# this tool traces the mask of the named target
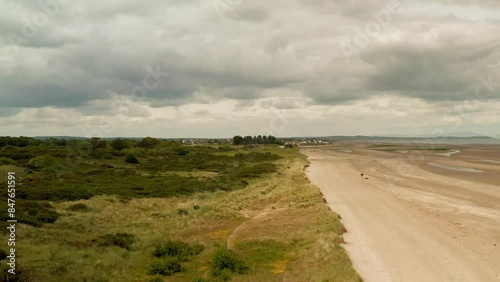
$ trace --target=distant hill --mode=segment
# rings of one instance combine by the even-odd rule
[[[33,136],[32,138],[40,140],[55,139],[75,140],[76,140],[87,139],[83,137],[69,136]]]
[[[491,137],[486,135],[474,133],[475,132],[465,131],[463,132],[455,132],[447,134],[445,135],[448,137],[457,137],[472,138],[470,137],[477,138],[491,138]]]
[[[449,136],[427,137],[395,137],[373,136],[363,136],[360,135],[356,136],[336,136],[316,137],[332,141],[364,141],[399,142],[431,143],[448,144],[500,144],[500,139],[496,139],[488,136],[477,136],[463,137]]]

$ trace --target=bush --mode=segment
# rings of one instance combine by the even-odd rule
[[[67,210],[72,211],[86,211],[90,209],[86,205],[82,203],[77,203],[79,204],[74,204],[68,207]]]
[[[150,265],[149,274],[154,275],[160,275],[169,276],[175,273],[183,271],[183,268],[178,259],[174,258],[166,258],[168,259],[164,259],[156,261],[155,261]]]
[[[224,277],[228,275],[228,271],[232,273],[243,274],[248,271],[249,267],[244,259],[240,258],[238,254],[228,249],[224,248],[218,248],[214,253],[212,260],[212,275],[216,277]]]
[[[117,233],[113,234],[106,234],[95,239],[94,240],[98,245],[106,247],[109,246],[115,246],[126,249],[126,250],[130,250],[131,246],[135,241],[135,237],[133,234],[123,233]]]
[[[14,165],[17,163],[13,160],[9,158],[1,157],[0,157],[0,166],[3,165]]]
[[[135,155],[131,154],[130,154],[126,156],[125,161],[127,163],[138,164],[139,162],[139,161]]]
[[[200,208],[200,206],[198,205],[194,205],[193,208],[195,210],[199,210]]]
[[[55,212],[53,208],[49,203],[45,202],[28,201],[21,199],[16,202],[16,217],[18,222],[27,224],[36,227],[40,227],[47,223],[52,223],[56,221],[60,215],[56,212]],[[10,219],[6,209],[5,211],[0,212],[0,221],[5,221]]]
[[[50,166],[55,162],[55,158],[49,155],[44,155],[33,158],[29,162],[29,167],[35,169],[41,169],[46,168]]]
[[[154,256],[159,257],[176,257],[186,261],[191,257],[199,254],[204,250],[204,246],[200,244],[195,244],[193,247],[181,241],[168,240],[168,241],[162,244],[157,246],[153,254]]]
[[[0,260],[2,260],[6,258],[7,258],[8,255],[4,250],[0,249]]]

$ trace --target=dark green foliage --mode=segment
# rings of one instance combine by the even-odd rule
[[[174,274],[174,273],[183,271],[183,266],[182,268],[181,262],[188,262],[192,257],[197,255],[204,250],[204,246],[200,244],[196,244],[192,246],[181,241],[169,240],[157,246],[156,247],[153,255],[160,259],[155,261],[150,265],[150,269],[149,273],[152,275],[164,275],[166,276]]]
[[[139,163],[139,161],[135,155],[131,154],[130,154],[126,156],[125,161],[126,163],[137,164]]]
[[[135,235],[126,233],[117,233],[113,234],[106,234],[95,239],[94,242],[98,244],[100,246],[108,247],[109,246],[115,246],[129,250],[134,242],[135,242]]]
[[[18,222],[23,223],[37,227],[39,227],[47,223],[52,223],[56,221],[60,216],[53,208],[50,203],[46,202],[28,201],[17,198],[15,207],[16,209],[16,218]],[[6,209],[0,212],[0,222],[4,222],[9,219],[10,219]],[[4,228],[3,223],[0,227]]]
[[[183,147],[178,147],[174,149],[174,153],[175,151],[178,155],[183,156],[188,155],[190,151]]]
[[[183,261],[187,261],[190,257],[195,256],[202,252],[204,250],[204,246],[200,244],[196,244],[192,246],[181,241],[169,240],[157,246],[156,246],[155,250],[153,254],[154,256],[159,258],[164,257],[176,257]]]
[[[7,136],[5,137],[0,137],[0,147],[11,146],[18,147],[37,146],[39,145],[43,142],[30,137],[22,137],[24,136],[18,137],[13,137]]]
[[[269,163],[262,163],[252,166],[242,166],[235,168],[234,172],[233,173],[238,177],[257,177],[263,174],[271,173],[276,171],[277,168],[275,164]]]
[[[246,273],[249,269],[248,263],[238,254],[226,248],[218,248],[214,253],[212,260],[211,271],[213,276],[218,277],[227,277],[228,273],[233,273],[242,274]]]
[[[158,260],[154,261],[150,266],[149,270],[149,274],[154,275],[158,275],[169,276],[175,273],[177,273],[183,271],[183,267],[182,266],[178,260],[174,258],[165,258],[167,259]]]
[[[92,146],[92,151],[94,151],[100,149],[106,149],[108,144],[107,143],[107,142],[97,137],[94,137],[90,139],[90,142]]]
[[[159,142],[159,140],[154,138],[148,137],[147,137],[143,139],[137,144],[138,147],[145,148],[152,148],[158,144]]]
[[[282,144],[282,142],[275,137],[271,135],[267,136],[260,136],[262,135],[256,136],[248,136],[242,137],[238,135],[233,137],[233,145],[242,145],[263,144]]]
[[[2,249],[0,249],[0,260],[5,260],[3,259],[7,258],[8,254]]]
[[[92,151],[92,141],[99,145],[100,140],[67,140],[67,148],[45,146],[11,147],[0,148],[0,154],[15,161],[16,165],[30,170],[19,184],[16,198],[30,200],[71,201],[90,198],[96,195],[115,195],[128,198],[161,197],[171,197],[199,192],[220,190],[229,191],[245,188],[248,184],[247,178],[256,178],[277,170],[273,162],[281,157],[267,153],[256,153],[247,148],[236,149],[241,153],[235,155],[219,153],[235,149],[231,147],[191,146],[184,146],[172,141],[161,141],[153,148],[131,148],[131,140],[119,140],[129,147],[121,150],[98,148]],[[201,178],[164,173],[167,171],[182,171],[186,172],[203,171],[218,173],[214,178]],[[128,155],[141,156],[141,163],[131,167],[124,166],[117,158],[123,158]]]
[[[193,208],[195,210],[199,210],[200,208],[200,206],[198,205],[194,205]]]
[[[49,155],[43,155],[34,158],[30,160],[29,165],[30,168],[35,169],[41,169],[46,168],[51,166],[56,162],[56,158]]]
[[[111,147],[115,150],[121,150],[125,149],[129,147],[126,141],[121,139],[115,139],[115,140],[111,142]]]
[[[1,157],[0,158],[0,166],[3,165],[14,165],[16,162],[13,160],[9,158]]]
[[[77,203],[79,204],[74,204],[68,207],[67,210],[72,211],[87,211],[89,210],[87,206],[86,205],[82,203]]]

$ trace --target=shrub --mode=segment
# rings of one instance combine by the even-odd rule
[[[214,253],[212,260],[212,275],[217,277],[222,276],[226,276],[228,271],[232,273],[243,274],[248,271],[249,267],[244,259],[240,258],[238,254],[228,249],[224,248],[218,248]]]
[[[126,156],[125,161],[127,163],[138,164],[139,162],[139,161],[135,155],[131,154],[130,154]]]
[[[195,210],[199,210],[200,208],[200,206],[198,205],[194,205],[193,208]]]
[[[94,240],[98,245],[106,247],[109,246],[115,246],[126,249],[126,250],[130,250],[131,246],[135,241],[135,237],[133,234],[123,233],[117,233],[113,234],[106,234],[95,239]]]
[[[88,209],[87,205],[86,205],[82,203],[77,203],[79,204],[74,204],[68,207],[67,210],[72,211],[87,211]]]
[[[7,258],[7,254],[4,250],[0,249],[0,260],[2,260],[6,258]]]
[[[180,258],[185,261],[190,257],[197,255],[204,250],[204,246],[200,244],[195,244],[193,247],[181,241],[168,240],[168,241],[162,244],[157,246],[153,254],[157,257],[176,257]]]
[[[9,158],[4,157],[0,157],[0,166],[3,165],[15,165],[16,162],[13,160]]]
[[[168,259],[164,259],[155,261],[150,265],[149,274],[154,275],[160,275],[169,276],[175,273],[183,271],[183,268],[178,259],[174,258],[166,258]]]
[[[48,223],[52,223],[56,221],[60,215],[54,211],[52,206],[49,203],[45,202],[28,201],[21,199],[16,202],[16,217],[18,222],[27,224],[36,227],[40,227],[44,224]],[[5,212],[0,213],[0,221],[5,221],[9,219],[8,214],[5,210]]]
[[[54,163],[55,159],[55,158],[49,155],[43,155],[31,159],[29,162],[29,167],[35,169],[39,169],[46,168],[50,166]]]
[[[188,155],[190,151],[183,147],[178,147],[174,149],[174,152],[181,156],[183,156]]]

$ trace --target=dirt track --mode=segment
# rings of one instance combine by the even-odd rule
[[[345,236],[347,250],[356,268],[365,281],[500,281],[500,181],[500,163],[490,162],[476,162],[481,153],[467,149],[449,156],[418,152],[418,159],[411,151],[393,152],[384,152],[361,147],[344,150],[334,147],[304,149],[303,153],[308,155],[311,165],[306,172],[313,183],[319,186],[332,209],[341,215],[348,232]],[[480,168],[482,173],[460,172],[457,178],[457,171],[432,166],[427,163],[436,163],[456,167]],[[493,160],[498,158],[498,148],[486,148],[490,153],[481,151]]]

